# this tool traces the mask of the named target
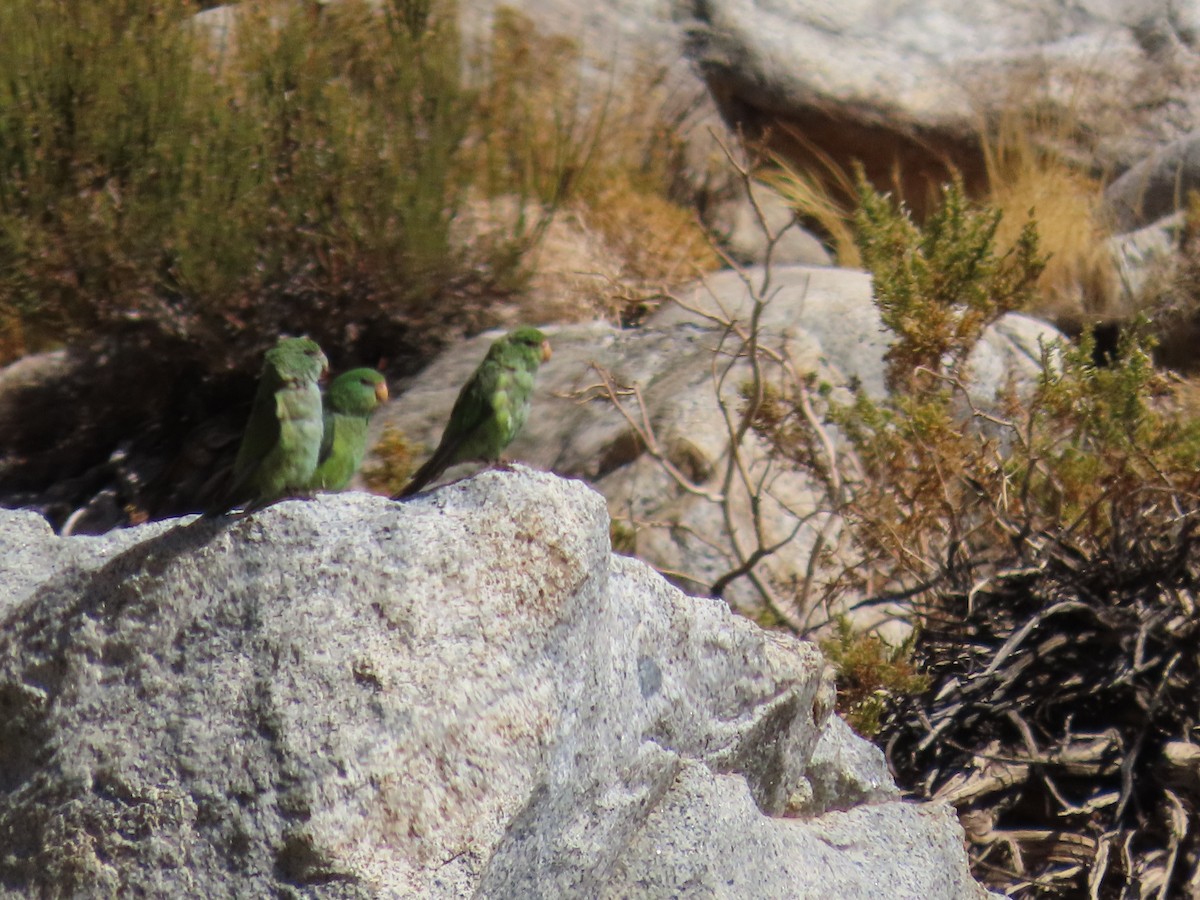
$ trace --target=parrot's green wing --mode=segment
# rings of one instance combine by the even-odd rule
[[[349,484],[365,456],[370,415],[388,397],[386,383],[382,375],[373,369],[355,369],[340,376],[331,384],[324,401],[324,429],[317,466],[309,486],[314,491],[341,491]]]
[[[486,357],[459,393],[439,445],[430,458],[414,475],[409,483],[396,497],[401,498],[414,494],[452,465],[473,460],[496,461],[513,440],[526,420],[535,375],[540,363],[550,357],[550,347],[541,331],[531,328],[520,328],[493,343]]]
[[[421,466],[398,496],[402,498],[416,493],[450,466],[465,460],[461,455],[464,447],[475,442],[476,437],[493,413],[492,402],[499,377],[499,365],[490,360],[484,360],[460,392],[452,409],[449,422],[436,449],[430,458]]]
[[[261,462],[279,442],[281,430],[277,393],[285,387],[285,383],[275,370],[264,370],[259,381],[233,469],[233,479],[228,492],[233,495],[243,495],[248,482],[253,476]]]
[[[318,379],[327,366],[325,356],[314,342],[306,338],[283,338],[267,353],[242,441],[234,464],[231,483],[219,502],[206,512],[211,515],[226,511],[236,505],[247,504],[247,509],[257,508],[289,495],[305,490],[316,466],[323,429]]]

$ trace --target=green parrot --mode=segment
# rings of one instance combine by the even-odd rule
[[[282,338],[265,355],[252,407],[233,468],[232,481],[221,502],[207,511],[207,515],[217,515],[243,503],[248,512],[289,496],[305,493],[317,465],[323,430],[319,379],[328,367],[327,359],[317,344],[309,338]]]
[[[310,488],[314,491],[338,492],[344,489],[357,471],[365,455],[369,420],[376,408],[389,398],[384,376],[371,368],[359,368],[347,372],[332,381],[325,395],[324,430],[320,448],[318,464],[310,482]]]
[[[394,499],[408,497],[420,490],[450,466],[469,461],[496,462],[526,422],[534,379],[540,364],[551,357],[550,344],[541,331],[531,327],[522,327],[512,331],[492,344],[485,358],[461,390],[451,411],[449,422],[433,455],[415,474],[409,483]]]

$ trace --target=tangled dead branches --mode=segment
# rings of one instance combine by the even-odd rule
[[[1200,616],[1195,608],[1200,577],[1200,515],[1194,513],[1140,529],[1115,530],[1107,546],[1084,549],[1061,541],[1027,542],[1025,559],[965,589],[938,592],[919,613],[924,624],[914,652],[933,682],[929,691],[911,698],[886,721],[882,737],[898,780],[920,796],[945,800],[957,806],[968,832],[976,874],[1010,895],[1107,898],[1200,897],[1200,746],[1194,743],[1200,722]]]

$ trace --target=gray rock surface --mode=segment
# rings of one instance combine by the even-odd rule
[[[1200,62],[1196,6],[1166,0],[1089,0],[1068,4],[1051,0],[1014,4],[1005,0],[835,3],[782,0],[700,0],[683,4],[691,55],[729,116],[768,127],[775,118],[796,126],[805,138],[838,160],[897,161],[910,170],[943,154],[969,174],[979,165],[974,144],[979,116],[995,116],[1036,99],[1066,111],[1095,142],[1088,150],[1098,169],[1120,169],[1192,128],[1197,117]]]
[[[860,270],[795,266],[774,266],[768,282],[763,282],[764,270],[756,266],[744,270],[756,292],[770,298],[760,318],[763,329],[775,339],[801,371],[827,365],[831,379],[842,384],[854,379],[873,397],[882,397],[885,393],[882,357],[891,342],[872,299],[871,276]],[[711,326],[706,315],[749,323],[755,295],[737,271],[725,270],[712,275],[682,298],[683,303],[663,305],[650,322],[656,327]]]
[[[707,316],[750,320],[751,293],[736,272],[724,271],[654,314],[644,327],[623,331],[601,324],[549,328],[556,355],[540,372],[528,424],[507,453],[511,458],[594,483],[608,499],[610,514],[634,535],[632,550],[692,593],[708,593],[711,585],[737,565],[723,506],[710,498],[720,488],[730,444],[713,377],[714,352],[720,344],[728,353],[737,348]],[[871,298],[870,277],[863,272],[832,268],[778,267],[773,271],[761,324],[767,344],[788,356],[798,372],[812,372],[836,389],[859,383],[873,397],[884,396],[884,356],[889,342]],[[797,528],[797,517],[813,514],[787,546],[760,564],[762,574],[782,586],[804,579],[812,549],[825,522],[822,490],[804,473],[768,468],[765,449],[749,435],[744,454],[755,477],[768,472],[768,487],[762,509],[765,533],[770,541],[782,540]],[[414,443],[433,449],[459,390],[497,335],[488,334],[447,351],[376,415],[374,428],[398,427]],[[1032,385],[1040,353],[1038,342],[1060,336],[1051,326],[1025,316],[1009,315],[987,332],[970,360],[972,402],[981,409],[993,408],[997,392],[1014,376],[1018,387]],[[604,400],[578,397],[599,380],[590,364],[605,366],[621,384],[639,388],[648,420],[667,459],[709,495],[683,490],[656,460],[644,452],[630,424]],[[752,546],[754,527],[747,493],[736,486],[729,494],[735,532],[743,547]],[[738,609],[756,615],[764,602],[753,586],[741,578],[722,595]],[[751,374],[743,359],[718,392],[730,409],[737,409],[739,387]],[[821,624],[828,611],[795,608],[796,623]],[[445,473],[451,480],[473,470],[464,465]],[[632,414],[641,417],[633,397],[625,397]],[[763,271],[752,268],[746,272],[755,281]]]
[[[1152,296],[1154,289],[1163,287],[1175,272],[1181,257],[1179,253],[1185,228],[1184,213],[1178,212],[1167,216],[1150,225],[1112,237],[1109,242],[1118,275],[1123,296],[1132,302],[1144,304],[1148,294]]]
[[[756,264],[826,266],[833,265],[832,255],[817,237],[797,223],[795,211],[776,191],[753,181],[750,187],[754,202],[749,202],[742,190],[722,204],[712,217],[717,226],[725,230],[719,235],[732,258],[744,265]]]
[[[1189,191],[1200,189],[1200,131],[1194,131],[1161,147],[1128,169],[1105,189],[1105,200],[1116,232],[1125,233],[1141,229],[1186,208]]]
[[[807,778],[814,794],[798,808],[805,814],[817,814],[832,810],[846,810],[858,805],[896,799],[900,794],[893,782],[882,753],[876,746],[865,742],[855,734],[845,722],[834,716],[823,730],[808,765]]]
[[[685,597],[639,562],[611,555],[603,499],[579,483],[521,470],[492,472],[404,504],[357,493],[282,503],[244,519],[147,525],[93,538],[57,538],[27,513],[0,511],[0,895],[407,897],[879,896],[924,898],[984,896],[966,872],[961,830],[946,808],[899,802],[881,774],[879,753],[831,722],[831,688],[815,647],[756,627],[715,601]]]
[[[603,897],[663,897],[690,896],[720,898],[803,898],[807,900],[878,900],[882,898],[984,898],[984,890],[949,871],[930,878],[938,860],[961,852],[953,832],[958,823],[948,807],[892,803],[827,814],[816,821],[784,820],[779,828],[765,829],[742,783],[695,765],[686,766],[616,868],[616,876]],[[897,867],[877,850],[871,832],[882,827],[903,850],[910,864]],[[738,823],[728,830],[710,828],[711,817],[719,814]],[[852,867],[841,865],[846,858],[854,860]]]

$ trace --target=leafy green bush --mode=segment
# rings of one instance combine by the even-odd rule
[[[902,208],[872,190],[861,178],[857,234],[863,258],[872,272],[877,305],[895,339],[887,354],[889,395],[878,401],[859,391],[849,404],[822,397],[824,416],[848,445],[840,471],[831,473],[811,422],[795,397],[768,392],[755,423],[777,456],[812,472],[822,484],[838,486],[827,501],[846,523],[856,552],[833,590],[921,592],[1022,556],[1033,536],[1070,532],[1073,542],[1089,551],[1103,548],[1113,526],[1149,515],[1168,516],[1200,486],[1200,425],[1177,412],[1164,377],[1153,367],[1146,327],[1128,327],[1112,360],[1098,361],[1090,335],[1075,345],[1044,346],[1038,383],[1020,399],[1007,388],[988,410],[975,409],[966,391],[966,361],[985,327],[1029,302],[1042,265],[1034,222],[1026,223],[1015,246],[999,252],[992,242],[999,219],[994,211],[970,207],[956,183],[945,187],[942,206],[919,228]]]
[[[889,385],[895,392],[919,387],[938,373],[958,377],[967,357],[985,328],[1007,312],[1027,308],[1034,295],[1036,282],[1046,262],[1038,253],[1037,232],[1032,222],[1028,223],[1011,249],[998,255],[993,244],[1001,213],[970,206],[959,181],[942,187],[942,202],[919,228],[902,208],[870,189],[860,169],[858,174],[859,208],[855,218],[855,234],[864,267],[873,273],[875,300],[884,323],[897,337],[887,353]]]

